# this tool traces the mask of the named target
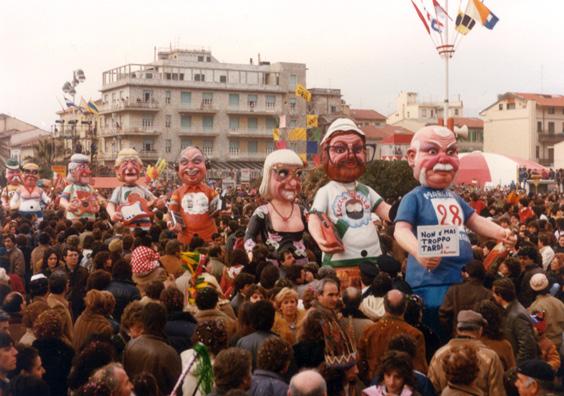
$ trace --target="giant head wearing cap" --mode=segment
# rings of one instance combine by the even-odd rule
[[[6,161],[6,165],[5,176],[8,184],[13,185],[19,185],[22,181],[20,165],[16,159],[10,159]]]
[[[115,164],[114,168],[118,179],[126,184],[135,184],[141,175],[143,164],[136,150],[130,148],[126,148],[121,150],[118,154]]]
[[[422,185],[433,188],[440,189],[444,189],[450,186],[454,179],[459,167],[458,149],[455,135],[449,128],[434,125],[425,127],[416,132],[412,139],[410,147],[407,152],[408,163],[413,169],[414,176]]]
[[[90,161],[89,157],[83,154],[75,154],[71,156],[70,161],[68,165],[68,173],[67,180],[71,183],[86,185],[90,183],[91,173],[90,165]]]
[[[26,188],[30,190],[34,189],[36,187],[39,176],[39,167],[36,163],[32,162],[27,162],[22,165],[23,183]]]
[[[365,140],[365,135],[359,127],[351,120],[347,118],[337,118],[329,127],[321,142],[321,158],[324,169],[330,179],[344,183],[352,182],[358,179],[364,172],[366,167],[367,157]]]
[[[262,181],[259,190],[260,195],[265,199],[269,200],[274,199],[279,199],[293,202],[301,190],[301,176],[304,165],[303,161],[294,151],[287,149],[281,149],[274,151],[267,156],[264,163]]]

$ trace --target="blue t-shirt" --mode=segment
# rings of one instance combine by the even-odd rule
[[[412,225],[414,234],[417,235],[417,226],[434,225],[459,225],[460,249],[460,255],[456,257],[443,257],[438,267],[430,272],[419,263],[409,254],[406,277],[406,281],[414,288],[428,286],[448,285],[461,282],[461,268],[472,259],[473,254],[470,242],[464,226],[474,211],[461,197],[448,189],[440,190],[419,186],[408,193],[401,201],[396,217],[395,222],[403,221]]]

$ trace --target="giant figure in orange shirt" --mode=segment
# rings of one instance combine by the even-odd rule
[[[196,233],[206,242],[211,241],[212,234],[216,233],[217,229],[212,216],[218,209],[219,198],[217,192],[205,183],[205,179],[207,172],[206,157],[198,147],[189,146],[181,152],[178,167],[178,175],[183,184],[180,188],[173,192],[169,206],[171,212],[171,220],[168,224],[169,229],[178,232],[178,240],[187,245]]]

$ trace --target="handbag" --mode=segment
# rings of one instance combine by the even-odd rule
[[[324,252],[331,254],[340,252],[344,251],[344,246],[341,239],[338,234],[335,226],[329,218],[326,213],[314,212],[311,214],[318,215],[320,222],[320,228],[323,239],[326,241],[327,251]]]

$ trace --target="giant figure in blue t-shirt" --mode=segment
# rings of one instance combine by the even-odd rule
[[[437,313],[449,286],[462,281],[461,268],[473,258],[471,245],[465,228],[489,238],[513,244],[511,232],[480,216],[459,196],[448,188],[453,181],[459,166],[457,143],[455,135],[450,129],[440,126],[428,126],[419,130],[414,136],[407,154],[409,164],[413,169],[414,176],[421,184],[406,195],[401,201],[395,220],[394,238],[409,253],[406,280],[417,294],[423,298],[426,310],[427,321],[432,320]],[[460,239],[460,254],[456,257],[421,257],[418,253],[417,227],[426,225],[457,225]]]

